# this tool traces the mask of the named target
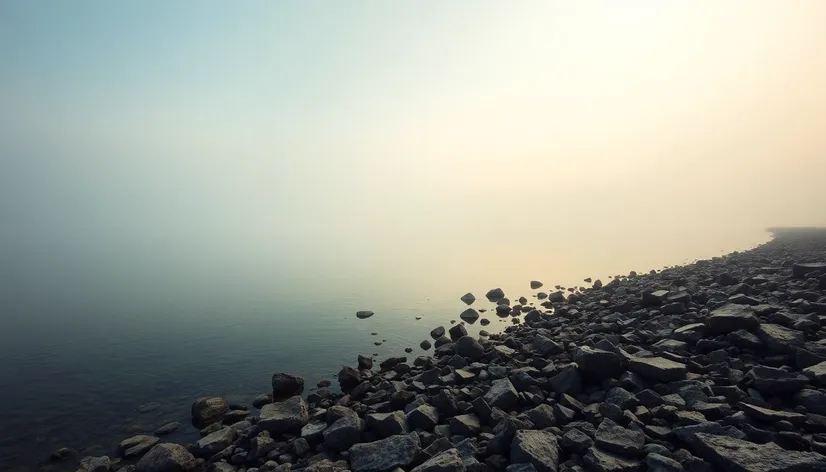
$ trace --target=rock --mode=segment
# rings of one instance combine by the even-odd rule
[[[474,338],[465,335],[456,340],[455,345],[456,353],[461,356],[475,360],[481,360],[484,356],[484,347]]]
[[[229,410],[229,404],[225,399],[218,397],[203,397],[196,400],[191,407],[191,412],[193,424],[198,428],[202,428],[216,422],[220,421],[223,414]]]
[[[109,472],[111,469],[111,459],[107,456],[102,456],[98,457],[91,457],[86,466],[86,472]]]
[[[583,389],[583,381],[578,368],[574,363],[564,368],[549,380],[549,384],[554,391],[559,394],[575,394],[580,393]]]
[[[374,413],[368,414],[365,418],[368,427],[377,434],[379,438],[384,438],[395,435],[405,434],[409,432],[407,420],[403,411],[395,411],[390,413]]]
[[[358,371],[365,370],[370,370],[373,368],[374,362],[372,357],[362,355],[358,355],[357,359],[358,367]]]
[[[532,345],[535,351],[546,357],[565,352],[565,348],[549,338],[537,333],[533,340]]]
[[[760,338],[772,351],[784,353],[792,352],[806,342],[806,337],[804,333],[800,331],[790,329],[780,325],[768,323],[762,323],[758,328],[757,333]]]
[[[694,342],[698,341],[704,337],[705,324],[701,323],[693,323],[679,327],[673,331],[672,336],[675,339],[686,342]]]
[[[781,411],[765,408],[743,402],[741,402],[740,405],[741,410],[747,415],[758,420],[771,423],[775,423],[781,421],[788,421],[794,424],[800,424],[806,420],[806,416],[800,413]]]
[[[404,435],[399,435],[368,443],[355,444],[349,451],[350,467],[353,472],[389,472],[397,468],[405,468],[411,465],[421,452],[419,437],[414,433]]]
[[[208,458],[230,446],[236,438],[237,433],[233,428],[225,427],[202,438],[196,443],[192,451],[196,456],[201,457]]]
[[[361,434],[364,429],[364,422],[355,412],[351,412],[333,422],[323,433],[325,446],[334,451],[339,452],[346,450],[350,448],[361,440]]]
[[[484,400],[492,407],[500,408],[504,410],[509,410],[515,408],[518,404],[518,396],[517,392],[509,379],[504,378],[493,381],[489,390],[484,396]]]
[[[535,281],[535,280],[530,282],[530,288],[535,290],[541,288],[543,285],[543,283],[539,281]]]
[[[616,353],[584,346],[577,349],[574,354],[574,360],[586,377],[601,381],[607,378],[615,378],[620,376],[626,369],[625,364],[625,360]]]
[[[137,435],[124,440],[120,443],[118,448],[121,455],[125,458],[130,458],[138,456],[149,450],[161,441],[159,438],[153,436],[143,435]]]
[[[728,303],[712,311],[710,316],[706,320],[706,335],[724,334],[743,329],[749,331],[756,329],[760,324],[758,319],[754,314],[754,310],[748,306]]]
[[[595,436],[595,442],[596,446],[606,451],[626,457],[637,457],[641,455],[645,441],[645,434],[641,431],[629,428],[625,428],[619,425],[610,419],[606,418],[600,424]]]
[[[253,407],[261,409],[260,408],[269,403],[273,402],[272,394],[261,394],[254,399],[252,403]]]
[[[526,412],[527,416],[534,425],[539,429],[554,426],[556,422],[553,408],[549,405],[543,403]]]
[[[648,358],[632,357],[628,363],[628,370],[637,374],[647,379],[665,383],[686,379],[687,369],[685,364],[680,363],[669,360],[662,357],[652,357]]]
[[[338,374],[338,379],[340,387],[343,392],[348,393],[360,384],[362,380],[362,377],[360,371],[344,365]]]
[[[826,415],[826,394],[822,391],[811,389],[802,389],[794,395],[794,401],[799,405],[803,406],[811,413],[822,415]]]
[[[712,463],[720,470],[725,470],[749,472],[778,472],[782,471],[811,472],[826,470],[826,456],[811,452],[802,452],[786,450],[773,443],[759,444],[723,436],[701,433],[697,433],[693,442],[693,448],[698,456]]]
[[[181,423],[177,422],[170,422],[166,423],[154,431],[154,435],[161,436],[170,434],[175,431],[181,427]]]
[[[196,470],[198,464],[194,456],[184,447],[176,444],[168,443],[162,443],[157,445],[147,452],[137,463],[135,468],[135,472],[192,472]]]
[[[266,405],[261,410],[258,426],[273,433],[278,434],[289,432],[296,432],[309,422],[309,417],[307,404],[301,396],[295,396],[287,400]]]
[[[472,308],[468,308],[462,312],[459,316],[462,320],[472,324],[478,319],[480,315],[476,310]]]
[[[511,463],[530,463],[535,467],[538,472],[557,472],[559,463],[559,448],[556,437],[551,433],[547,431],[531,430],[517,430],[514,436],[510,448],[510,459]]]
[[[585,454],[593,444],[593,440],[587,435],[578,429],[574,428],[566,432],[562,437],[560,445],[563,450],[569,453],[573,453],[581,455]]]
[[[432,347],[430,342],[427,340],[423,340],[420,344],[421,349],[425,350],[429,350]]]
[[[70,448],[64,447],[55,451],[50,454],[50,461],[54,462],[63,461],[68,459],[73,456],[77,455],[77,452]]]
[[[808,384],[808,379],[802,375],[787,372],[780,369],[757,365],[748,374],[753,380],[753,387],[762,393],[770,395],[774,395],[788,393],[792,393],[800,390]]]
[[[327,421],[312,421],[307,424],[301,429],[300,436],[310,441],[314,441],[320,439],[322,436],[323,432],[328,426]]]
[[[583,459],[588,471],[603,472],[640,472],[642,469],[639,461],[623,457],[601,449],[597,447],[591,447]]]
[[[557,292],[552,292],[548,294],[548,300],[553,303],[561,303],[565,301],[565,296],[564,292],[560,291],[555,291]],[[574,296],[573,294],[572,297]]]
[[[474,414],[457,415],[450,419],[450,428],[452,434],[467,437],[474,437],[481,431],[481,426],[479,418]]]
[[[237,472],[238,469],[235,466],[225,462],[213,462],[209,467],[206,472]]]
[[[363,310],[361,311],[357,311],[356,316],[356,317],[360,319],[364,319],[372,317],[375,313],[372,311],[367,310]]]
[[[433,339],[437,339],[445,335],[445,329],[442,325],[438,327],[431,330],[430,334]]]
[[[148,413],[154,411],[158,409],[162,406],[160,402],[150,402],[145,404],[139,405],[136,410],[139,413]],[[107,456],[102,456],[105,457]]]
[[[276,448],[276,444],[270,435],[268,431],[262,431],[255,437],[250,440],[250,447],[248,455],[249,460],[253,461],[257,459],[264,458]]]
[[[648,472],[683,472],[684,468],[680,463],[673,459],[657,453],[650,453],[645,457],[645,462]]]
[[[486,294],[486,298],[490,301],[495,302],[503,298],[504,298],[505,294],[501,288],[490,289]]]
[[[815,365],[806,368],[802,370],[802,374],[808,378],[816,385],[822,387],[826,386],[826,362],[822,362]]]
[[[655,291],[649,291],[643,292],[641,302],[642,306],[650,307],[651,306],[658,306],[665,302],[669,294],[669,290],[657,290]]]
[[[454,342],[464,336],[468,336],[468,332],[463,324],[458,324],[449,329],[450,339]]]
[[[407,415],[407,421],[410,428],[415,429],[421,429],[425,431],[432,431],[434,427],[438,424],[439,416],[437,409],[429,404],[422,404],[409,412]]]
[[[414,468],[411,472],[464,472],[466,469],[465,465],[456,448],[452,448],[439,453],[422,464]]]
[[[811,272],[826,272],[826,262],[812,262],[808,263],[797,263],[793,265],[793,277],[798,278],[803,278],[807,274]]]

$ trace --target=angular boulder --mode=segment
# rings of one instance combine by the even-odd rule
[[[191,413],[193,424],[197,427],[202,428],[216,422],[221,420],[223,414],[229,410],[229,404],[225,399],[218,397],[203,397],[196,400],[191,407]]]
[[[710,335],[725,334],[742,329],[749,331],[755,330],[760,324],[759,319],[754,315],[754,311],[750,306],[728,303],[710,312],[710,316],[706,319],[706,334]]]
[[[692,446],[696,454],[700,457],[711,463],[720,470],[744,472],[816,472],[826,470],[826,456],[817,453],[786,450],[774,443],[758,444],[725,436],[702,433],[696,433]]]
[[[275,373],[272,377],[272,383],[273,397],[276,399],[288,398],[302,393],[304,389],[304,379],[298,376],[286,373]]]
[[[198,467],[198,463],[193,455],[183,446],[171,443],[163,443],[157,445],[147,452],[137,463],[135,467],[135,472],[190,472],[195,471]]]
[[[518,393],[509,379],[504,378],[493,381],[490,388],[483,398],[492,407],[497,407],[506,410],[514,409],[518,404]]]
[[[287,400],[281,402],[277,402],[265,405],[261,410],[258,426],[263,429],[271,432],[277,434],[300,431],[302,427],[308,423],[309,419],[308,406],[304,399],[299,396],[294,396]]]
[[[531,463],[538,472],[557,472],[559,465],[559,448],[556,436],[547,431],[533,430],[517,430],[511,443],[510,450],[510,460],[512,464],[525,463]]]
[[[638,357],[632,357],[628,363],[628,370],[637,374],[647,379],[665,383],[681,380],[685,379],[687,372],[687,365],[661,357],[650,357],[646,358]]]
[[[616,378],[626,371],[626,360],[616,353],[584,346],[577,349],[574,354],[574,360],[577,364],[585,376],[591,379],[601,381],[607,378]]]
[[[356,444],[349,449],[350,468],[354,472],[389,472],[397,468],[407,469],[421,453],[421,447],[418,435],[414,433],[405,435],[397,435],[373,442]]]

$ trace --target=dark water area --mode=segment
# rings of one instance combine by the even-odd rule
[[[198,438],[197,430],[190,424],[189,409],[195,397],[218,394],[235,403],[251,404],[253,397],[269,391],[273,372],[291,372],[306,378],[307,392],[321,379],[333,380],[342,365],[355,365],[357,354],[378,356],[405,355],[404,348],[412,348],[409,358],[426,353],[418,346],[435,326],[447,326],[467,307],[458,298],[469,290],[476,295],[475,309],[486,308],[490,326],[469,325],[469,333],[476,336],[481,328],[494,333],[511,324],[510,318],[498,319],[484,295],[489,288],[500,286],[513,301],[524,295],[533,304],[537,291],[547,291],[557,284],[568,286],[582,283],[583,274],[607,279],[614,267],[604,260],[605,269],[581,274],[544,261],[545,270],[529,270],[525,264],[511,264],[506,259],[484,263],[493,269],[462,268],[463,278],[448,270],[438,270],[438,261],[429,261],[434,269],[422,271],[423,264],[403,276],[380,273],[357,276],[276,276],[256,281],[225,275],[209,279],[193,271],[189,279],[180,273],[98,277],[80,272],[75,276],[47,277],[42,273],[6,275],[2,296],[3,329],[0,333],[0,402],[4,411],[0,431],[0,457],[7,470],[72,470],[81,456],[106,454],[117,457],[117,443],[135,434],[149,433],[167,422],[177,421],[185,425],[167,438],[184,444]],[[672,253],[659,255],[663,265],[687,262],[689,258],[714,256],[691,246],[679,259]],[[62,447],[78,449],[78,457],[61,464],[48,464],[49,453]],[[766,234],[757,234],[727,249],[742,249],[768,239]],[[376,316],[361,321],[354,314],[359,310],[373,310]],[[530,290],[529,280],[539,279],[547,284],[540,290]],[[610,263],[625,265],[636,254],[628,253]],[[161,405],[141,414],[138,407],[155,402]],[[583,264],[593,270],[599,263]]]

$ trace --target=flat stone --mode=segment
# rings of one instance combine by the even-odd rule
[[[157,445],[147,452],[137,463],[135,467],[135,472],[191,472],[197,470],[198,464],[194,456],[183,446],[171,443],[163,443]]]
[[[392,436],[375,442],[356,444],[349,449],[350,468],[354,472],[389,472],[397,468],[407,469],[419,455],[421,451],[420,441],[418,435],[414,433]]]
[[[783,449],[774,443],[758,444],[728,437],[703,433],[697,433],[693,445],[696,455],[710,462],[721,470],[744,472],[820,472],[826,470],[826,456],[812,452],[802,452]]]
[[[595,436],[595,445],[604,450],[627,457],[637,457],[641,455],[645,441],[645,434],[641,431],[622,427],[610,419],[605,418],[600,424]]]
[[[220,421],[223,414],[229,410],[229,404],[225,399],[218,397],[202,397],[193,402],[191,409],[191,413],[193,422],[198,428],[202,428],[216,422]]]
[[[258,426],[273,433],[277,434],[300,431],[302,427],[309,422],[309,417],[307,404],[303,398],[299,396],[295,396],[282,402],[277,402],[266,405],[261,409]]]
[[[781,369],[757,365],[748,373],[753,379],[753,388],[764,394],[773,395],[788,393],[792,393],[800,390],[808,384],[808,379],[804,376],[799,374],[787,372]]]
[[[497,407],[506,410],[515,408],[518,404],[518,394],[510,380],[506,378],[493,381],[489,390],[484,396],[485,401],[492,407]]]
[[[710,316],[706,319],[706,334],[712,335],[719,334],[724,334],[743,329],[751,331],[757,328],[760,324],[759,320],[754,314],[754,310],[749,306],[728,303],[710,312]]]
[[[798,424],[804,422],[806,419],[805,415],[799,413],[793,412],[782,411],[765,408],[747,403],[741,401],[740,408],[745,414],[749,416],[765,422],[775,423],[779,421],[788,421],[794,424]]]
[[[312,421],[307,424],[301,428],[300,436],[308,440],[313,441],[317,440],[321,438],[324,430],[328,427],[328,423],[325,421]]]
[[[130,458],[138,456],[149,450],[161,441],[160,439],[154,436],[144,435],[137,435],[122,441],[119,445],[119,451],[121,455],[126,458]]]
[[[385,438],[390,436],[409,433],[407,420],[403,411],[395,411],[390,413],[373,413],[366,415],[365,419],[368,427],[377,434],[379,438]]]
[[[675,339],[686,342],[696,342],[703,338],[705,329],[705,325],[702,323],[692,323],[681,327],[674,330],[671,336]]]
[[[603,472],[639,472],[643,469],[641,461],[626,458],[601,449],[598,447],[591,447],[583,459],[588,471]]]
[[[648,379],[666,383],[685,379],[687,371],[686,365],[666,359],[662,357],[651,357],[647,358],[637,357],[632,357],[628,363],[628,370]]]
[[[808,412],[826,416],[826,394],[822,391],[811,389],[802,389],[794,395],[794,400],[796,404],[801,405],[807,408]]]
[[[466,469],[464,462],[456,448],[452,448],[439,453],[422,464],[414,468],[411,472],[464,472]]]
[[[209,434],[198,441],[193,448],[193,452],[196,456],[201,457],[208,458],[231,445],[237,436],[237,432],[232,428],[226,427]]]
[[[742,348],[756,350],[765,347],[765,343],[756,335],[750,332],[741,329],[728,334],[726,337],[727,342],[739,348]]]
[[[374,312],[369,310],[360,310],[362,311],[357,311],[356,316],[356,317],[360,319],[364,319],[372,317],[374,314]]]
[[[758,327],[757,333],[761,340],[773,351],[783,353],[789,353],[804,345],[806,341],[806,336],[803,332],[787,328],[778,324],[764,323]]]
[[[556,436],[547,431],[531,430],[517,430],[514,436],[510,448],[510,459],[511,463],[530,463],[535,467],[538,472],[557,472],[559,463],[559,448]]]
[[[577,349],[574,354],[574,360],[585,375],[590,378],[601,380],[608,378],[618,378],[626,369],[626,363],[624,359],[616,353],[584,346]]]
[[[88,472],[110,472],[111,468],[111,459],[107,456],[101,456],[99,457],[91,457],[86,464],[85,471]]]

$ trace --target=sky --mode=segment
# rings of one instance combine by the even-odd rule
[[[718,253],[718,247],[736,249],[770,225],[826,225],[826,2],[817,0],[631,1],[484,1],[118,2],[90,0],[79,2],[8,1],[0,3],[0,256],[8,277],[121,272],[137,266],[169,274],[211,275],[218,271],[252,277],[278,270],[304,274],[407,271],[471,276],[484,268],[524,273],[528,265],[613,270],[635,261],[642,265]]]

